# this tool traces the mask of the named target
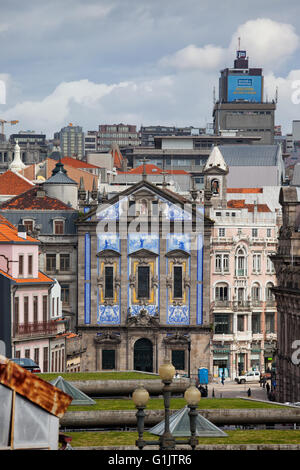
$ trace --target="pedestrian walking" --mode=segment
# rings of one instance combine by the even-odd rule
[[[225,379],[225,375],[223,371],[221,378],[221,382],[223,386],[224,385]]]
[[[247,392],[248,397],[252,396],[251,395],[251,389],[249,388]]]
[[[267,394],[269,394],[270,388],[269,382],[268,384],[267,382],[266,387]]]

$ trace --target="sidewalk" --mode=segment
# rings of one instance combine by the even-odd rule
[[[226,379],[224,385],[220,382],[212,382],[208,384],[208,398],[212,398],[212,394],[214,389],[215,398],[229,398],[248,397],[247,391],[250,387],[251,393],[251,398],[253,399],[268,400],[266,389],[261,386],[257,383],[238,384],[234,381]]]

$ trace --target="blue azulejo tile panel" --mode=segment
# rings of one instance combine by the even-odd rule
[[[90,324],[91,322],[91,286],[90,282],[85,282],[84,289],[84,320],[85,324]]]
[[[146,233],[128,233],[128,253],[130,254],[134,252],[142,249],[146,249],[153,252],[157,254],[159,253],[159,234],[157,233],[150,234]]]
[[[198,235],[197,240],[197,324],[202,324],[203,322],[203,237],[202,235]]]
[[[84,264],[85,280],[90,280],[91,278],[91,237],[89,233],[85,233],[85,251],[84,249],[85,255]]]
[[[190,253],[191,249],[191,238],[190,234],[174,233],[169,233],[167,236],[167,252],[178,249],[180,249]]]
[[[170,220],[192,220],[192,218],[191,214],[188,210],[184,210],[178,203],[178,205],[166,200],[162,198],[160,198],[164,203],[163,207],[162,208],[162,212],[165,217]]]
[[[119,234],[117,233],[100,233],[102,234],[98,234],[98,248],[97,246],[98,251],[102,251],[108,249],[114,250],[118,252],[120,252],[120,241]]]
[[[100,305],[98,306],[98,310],[97,323],[100,324],[120,324],[120,309],[119,305]]]
[[[187,305],[180,306],[176,305],[170,305],[168,306],[167,317],[167,323],[169,324],[188,325],[189,323],[189,309]]]
[[[99,208],[96,214],[96,215],[97,220],[118,220],[119,218],[119,202],[116,203],[112,205],[106,204],[101,207],[101,205]]]

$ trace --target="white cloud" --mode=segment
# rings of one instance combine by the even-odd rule
[[[278,22],[272,20],[267,18],[256,18],[258,19],[248,21],[240,26],[234,34],[229,49],[232,52],[237,49],[239,37],[241,41],[241,50],[245,49],[251,61],[252,66],[268,68],[273,67],[278,67],[282,62],[293,54],[299,46],[299,37],[296,33],[292,25]]]
[[[224,55],[224,51],[221,47],[217,47],[213,45],[208,44],[203,47],[198,47],[194,45],[190,45],[176,52],[175,54],[167,56],[161,59],[160,64],[164,66],[171,66],[180,69],[213,69],[219,66],[221,62]]]
[[[276,89],[278,90],[278,100],[276,114],[276,124],[283,125],[283,130],[285,134],[291,132],[291,124],[292,120],[299,119],[300,107],[300,69],[289,71],[289,74],[285,77],[276,77],[274,73],[270,73],[265,76],[265,93],[270,101],[275,97]]]
[[[20,102],[1,113],[4,119],[19,119],[19,129],[28,129],[46,132],[48,137],[52,137],[54,132],[71,122],[78,125],[84,126],[84,117],[93,123],[92,128],[96,127],[103,119],[107,122],[116,120],[120,122],[129,118],[132,123],[143,118],[146,107],[157,106],[161,100],[172,102],[173,95],[170,89],[172,85],[172,77],[165,76],[152,80],[146,80],[122,82],[115,84],[95,83],[85,79],[77,81],[59,83],[53,92],[40,101],[26,101]]]
[[[221,64],[225,64],[233,60],[240,40],[241,49],[246,50],[250,60],[250,64],[255,67],[263,67],[268,70],[271,67],[276,68],[280,65],[296,51],[299,46],[299,37],[296,33],[292,25],[278,22],[265,18],[256,18],[258,19],[248,21],[238,27],[237,31],[233,35],[228,48],[224,48],[210,44],[199,47],[193,44],[187,46],[170,55],[163,57],[159,62],[160,65],[173,67],[180,70],[185,69],[217,69]]]

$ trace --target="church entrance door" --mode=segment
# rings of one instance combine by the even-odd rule
[[[134,370],[144,371],[149,372],[153,372],[153,346],[151,341],[145,338],[141,338],[135,342],[134,349]]]

